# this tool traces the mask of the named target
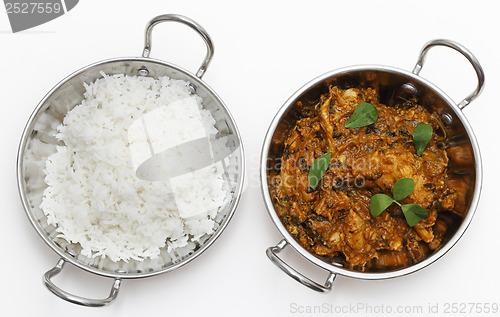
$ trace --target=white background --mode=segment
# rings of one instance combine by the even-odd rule
[[[276,316],[301,315],[296,310],[318,305],[337,307],[352,315],[376,315],[362,311],[347,310],[355,306],[367,305],[376,311],[421,306],[425,316],[429,305],[437,305],[442,316],[447,303],[500,303],[499,242],[500,223],[498,150],[500,107],[498,94],[500,66],[499,22],[496,1],[400,1],[198,1],[109,1],[83,0],[71,11],[58,19],[24,32],[12,34],[5,11],[0,9],[1,91],[3,113],[0,117],[0,125],[3,142],[0,169],[2,212],[0,236],[1,249],[0,274],[0,315],[5,316],[197,316]],[[25,124],[40,99],[65,76],[90,63],[113,57],[138,56],[142,53],[144,27],[148,20],[163,13],[178,13],[193,18],[208,31],[215,43],[215,56],[203,80],[225,100],[239,127],[246,151],[248,184],[232,221],[216,243],[197,259],[176,271],[150,278],[123,281],[117,301],[107,308],[93,309],[70,304],[51,294],[41,283],[42,274],[57,262],[58,256],[40,239],[28,220],[19,200],[15,174],[17,147]],[[266,131],[274,115],[287,98],[308,81],[329,70],[357,64],[383,64],[411,71],[423,44],[434,38],[450,38],[468,47],[480,61],[486,73],[486,87],[482,95],[463,111],[477,135],[483,158],[484,176],[482,196],[473,222],[459,243],[441,259],[423,270],[405,277],[379,281],[367,281],[338,277],[331,292],[326,294],[315,293],[294,281],[272,265],[265,255],[266,248],[277,243],[282,238],[268,215],[261,196],[258,172],[260,151]],[[477,82],[472,68],[460,54],[444,47],[431,50],[421,75],[433,82],[458,102],[472,91]],[[188,28],[170,23],[161,25],[154,30],[152,57],[163,59],[195,72],[205,54],[203,41]],[[72,292],[89,297],[106,297],[112,281],[66,265],[62,274],[55,279],[55,283]],[[327,273],[287,251],[286,259],[318,281],[323,281]],[[325,311],[323,315],[343,315]]]

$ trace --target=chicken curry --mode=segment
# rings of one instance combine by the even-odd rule
[[[449,213],[454,213],[453,219],[457,220],[455,209],[464,209],[463,204],[464,183],[448,176],[449,160],[445,139],[446,133],[438,117],[413,100],[403,100],[395,105],[385,105],[379,102],[376,90],[371,88],[357,88],[343,89],[332,85],[316,105],[303,105],[299,100],[297,107],[303,107],[302,112],[307,114],[296,121],[289,131],[285,140],[278,173],[272,177],[270,191],[275,210],[286,229],[304,248],[326,261],[340,264],[346,268],[361,271],[377,271],[405,267],[422,260],[445,243],[444,237],[451,224]],[[400,207],[394,203],[377,217],[371,216],[369,204],[372,196],[381,193],[390,195],[395,182],[402,178],[411,178],[414,182],[414,190],[402,203],[418,204],[428,212],[428,216],[410,228]],[[378,111],[378,120],[368,126],[357,128],[346,128],[345,124],[358,105],[364,102],[372,104]],[[421,156],[417,156],[412,136],[417,124],[430,124],[433,130],[432,137]],[[312,164],[319,157],[328,152],[332,154],[328,167],[315,188],[310,187],[308,176]]]

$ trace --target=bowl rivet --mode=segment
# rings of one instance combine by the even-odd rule
[[[418,91],[414,85],[410,83],[406,83],[402,85],[402,89],[406,92],[414,95],[417,94]]]
[[[443,113],[442,116],[442,120],[444,124],[448,125],[452,125],[453,121],[453,117],[448,113]]]
[[[194,94],[195,92],[196,94],[196,87],[191,83],[189,83],[188,88],[190,91],[190,92]]]
[[[149,73],[148,69],[143,66],[143,68],[142,66],[139,70],[138,68],[138,74],[141,76],[147,76]]]

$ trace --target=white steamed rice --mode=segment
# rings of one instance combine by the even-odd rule
[[[103,77],[88,85],[83,102],[67,113],[62,124],[57,127],[56,138],[65,144],[57,147],[57,151],[49,156],[45,164],[45,188],[40,206],[47,218],[47,224],[55,226],[59,237],[71,244],[80,244],[81,255],[91,258],[106,257],[115,262],[120,261],[154,259],[166,251],[174,262],[179,259],[180,250],[187,247],[192,250],[197,243],[202,243],[219,226],[216,222],[217,214],[229,198],[228,188],[224,180],[224,172],[220,162],[184,175],[160,181],[143,180],[136,176],[136,168],[152,154],[150,150],[157,152],[199,137],[216,134],[215,121],[210,112],[202,108],[202,98],[190,92],[188,82],[163,77],[157,78],[117,75],[109,76],[103,73]],[[148,120],[146,134],[134,131]],[[159,110],[163,115],[160,120],[153,120],[156,116],[147,116]],[[151,134],[160,135],[156,139]]]

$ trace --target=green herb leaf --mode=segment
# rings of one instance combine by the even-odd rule
[[[315,189],[321,179],[323,175],[326,171],[327,170],[330,163],[331,156],[331,152],[327,152],[329,153],[324,154],[315,160],[311,165],[308,176],[309,186],[314,189]]]
[[[379,215],[393,203],[393,199],[389,196],[384,194],[376,194],[371,197],[369,205],[372,216],[376,217],[377,216]]]
[[[425,208],[417,204],[409,204],[401,205],[398,201],[407,197],[414,191],[414,181],[410,178],[402,178],[395,182],[393,189],[393,195],[394,199],[387,195],[383,194],[376,194],[371,197],[369,205],[372,217],[375,217],[379,215],[390,206],[393,202],[400,206],[407,222],[410,227],[412,227],[420,221],[428,216],[429,214]]]
[[[421,206],[417,204],[406,204],[401,207],[404,215],[409,226],[412,227],[416,224],[423,219],[428,217],[428,212]]]
[[[398,201],[403,199],[407,197],[413,192],[414,188],[414,183],[413,179],[409,178],[402,178],[395,182],[395,183],[393,187],[393,195],[394,199]]]
[[[418,124],[413,133],[413,140],[416,150],[416,154],[420,157],[423,153],[428,144],[432,137],[433,129],[431,125],[427,124]]]
[[[372,104],[365,102],[361,102],[357,107],[351,116],[348,120],[345,125],[346,128],[357,128],[367,126],[377,121],[378,117],[378,111]]]

